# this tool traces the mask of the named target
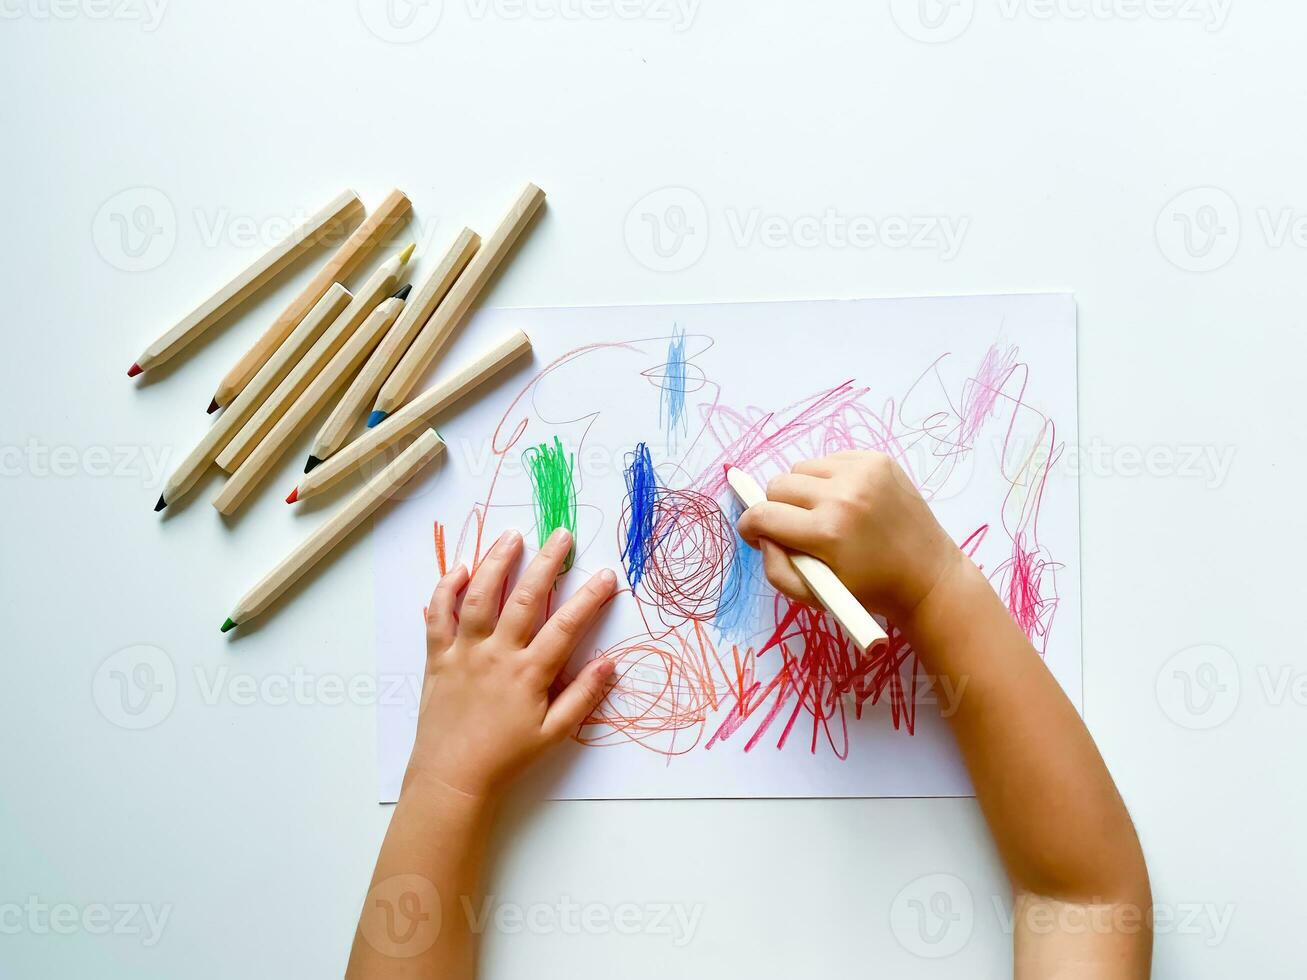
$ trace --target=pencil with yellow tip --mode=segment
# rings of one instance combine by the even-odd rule
[[[220,629],[225,633],[264,613],[285,591],[338,545],[379,507],[443,451],[445,445],[434,430],[427,429],[388,466],[346,503],[344,507],[319,527],[256,585],[240,599]]]
[[[352,419],[356,402],[361,402],[357,409],[362,412],[376,395],[408,350],[415,338],[458,279],[481,246],[481,238],[472,229],[464,227],[427,278],[411,297],[405,310],[383,343],[370,359],[343,400]]]

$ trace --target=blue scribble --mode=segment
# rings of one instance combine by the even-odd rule
[[[626,538],[621,553],[626,569],[628,582],[633,588],[639,583],[653,547],[654,521],[657,493],[657,481],[649,449],[643,441],[626,457],[627,465],[624,472],[628,499]]]
[[[759,598],[763,594],[764,578],[761,552],[747,545],[737,533],[735,537],[735,551],[724,582],[721,597],[713,624],[721,638],[744,643],[755,634],[759,627]],[[737,503],[733,503],[730,518],[733,528],[743,511]]]
[[[685,345],[685,331],[673,328],[672,338],[669,343],[661,381],[660,406],[660,422],[674,445],[676,430],[686,431],[687,427],[684,415],[687,380]]]

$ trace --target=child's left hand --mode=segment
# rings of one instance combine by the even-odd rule
[[[529,565],[499,611],[505,584],[524,547],[521,535],[511,531],[499,537],[472,577],[461,564],[441,578],[427,612],[427,664],[417,736],[404,785],[424,781],[441,790],[452,790],[482,804],[489,803],[512,778],[549,747],[571,735],[602,700],[614,669],[612,662],[598,657],[551,700],[551,685],[616,588],[616,575],[603,569],[542,624],[554,583],[573,544],[569,532],[557,530]]]

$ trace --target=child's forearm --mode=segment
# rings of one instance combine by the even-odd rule
[[[1129,903],[1146,912],[1150,901],[1146,867],[1132,823],[1092,739],[1068,698],[977,568],[961,557],[901,627],[928,672],[936,677],[977,795],[1016,889],[1069,902]]]
[[[470,980],[475,974],[476,943],[463,908],[478,908],[490,817],[481,801],[470,799],[455,791],[410,779],[406,781],[381,850],[349,960],[349,978],[440,977],[450,980]]]

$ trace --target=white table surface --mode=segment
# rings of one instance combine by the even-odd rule
[[[300,214],[352,185],[371,207],[393,185],[414,198],[420,244],[435,249],[464,221],[486,229],[525,178],[548,189],[549,209],[487,301],[494,305],[561,305],[1066,290],[1079,297],[1086,717],[1137,821],[1162,915],[1155,962],[1158,977],[1297,976],[1305,949],[1300,889],[1307,872],[1300,748],[1304,720],[1302,364],[1307,357],[1304,8],[1271,2],[1087,0],[844,2],[576,0],[314,3],[7,0],[0,7],[0,76],[4,81],[1,451],[4,764],[0,808],[0,973],[6,976],[282,977],[338,975],[389,810],[375,804],[374,707],[332,687],[372,672],[371,554],[359,539],[275,616],[235,644],[216,629],[237,596],[305,530],[279,499],[303,457],[298,447],[257,500],[229,527],[208,506],[216,478],[162,520],[151,511],[163,473],[197,438],[214,382],[307,276],[306,266],[154,382],[130,383],[123,372],[146,343]],[[512,807],[499,833],[492,894],[536,923],[486,940],[486,977],[999,977],[1011,970],[1003,875],[973,801],[576,803]],[[891,218],[946,219],[961,241],[897,242]],[[113,670],[139,681],[152,662],[158,689],[143,714],[124,714]],[[658,252],[636,210],[671,220]],[[886,231],[887,242],[851,244],[840,228]],[[692,932],[658,919],[663,906],[696,919]]]

